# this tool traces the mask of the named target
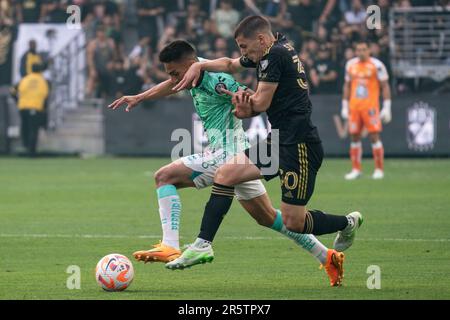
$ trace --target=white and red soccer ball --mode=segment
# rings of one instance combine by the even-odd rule
[[[134,275],[134,271],[133,266],[131,262],[126,256],[119,254],[109,254],[102,258],[98,263],[96,267],[96,281],[104,290],[109,291],[122,291],[126,289],[131,283],[133,279]]]

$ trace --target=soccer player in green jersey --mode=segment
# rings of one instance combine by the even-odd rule
[[[205,128],[209,143],[205,152],[183,157],[159,169],[155,175],[160,215],[163,233],[162,241],[149,250],[140,250],[133,254],[136,259],[145,262],[151,261],[170,262],[181,256],[179,245],[179,227],[181,204],[177,189],[188,187],[202,188],[213,185],[215,172],[231,158],[249,147],[240,118],[252,116],[252,114],[236,114],[229,95],[224,92],[236,92],[249,89],[241,85],[229,74],[204,71],[195,88],[188,88],[193,99],[195,108]],[[274,209],[260,180],[253,180],[236,185],[232,191],[220,190],[221,194],[231,197],[236,197],[244,208],[259,224],[273,229],[290,238],[316,258],[321,264],[330,266],[326,270],[331,280],[342,276],[342,266],[329,261],[329,250],[312,235],[296,233],[288,230],[284,225],[278,210]],[[154,100],[176,93],[173,89],[182,78],[191,65],[203,59],[197,57],[195,50],[187,41],[177,40],[167,45],[158,56],[171,78],[142,93],[134,96],[125,96],[111,103],[108,108],[116,109],[125,104],[127,112],[144,100]],[[214,256],[211,246],[200,253],[196,253],[186,266],[212,261]]]

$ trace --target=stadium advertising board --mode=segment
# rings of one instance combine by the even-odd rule
[[[136,108],[125,117],[121,114],[105,110],[106,152],[110,154],[137,155],[169,156],[174,146],[181,142],[178,138],[171,142],[173,130],[183,129],[190,133],[192,152],[199,152],[206,141],[201,124],[195,114],[190,99],[168,99]],[[394,97],[392,110],[393,114],[393,121],[385,126],[382,135],[386,156],[450,156],[450,109],[448,105],[450,95],[433,96],[429,95],[409,95],[400,97]],[[318,126],[327,156],[347,156],[349,144],[347,125],[339,116],[340,96],[334,95],[312,96],[313,108],[313,122]],[[250,139],[254,141],[255,137],[266,137],[268,126],[266,118],[262,116],[244,120],[244,126]],[[364,139],[364,155],[371,155],[371,148],[368,139]]]

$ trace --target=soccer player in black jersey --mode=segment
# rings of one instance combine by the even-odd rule
[[[318,131],[311,121],[312,106],[309,97],[307,81],[304,68],[297,54],[285,37],[280,34],[273,35],[269,21],[260,16],[250,16],[241,21],[235,31],[235,39],[243,56],[237,59],[223,58],[193,64],[183,79],[173,90],[180,90],[191,85],[195,86],[203,70],[221,72],[236,73],[248,68],[256,68],[258,84],[255,93],[240,92],[234,93],[224,90],[224,93],[231,95],[237,117],[266,111],[273,133],[264,141],[237,155],[216,171],[211,197],[206,206],[199,236],[181,257],[167,264],[168,269],[181,269],[202,262],[201,255],[212,254],[211,243],[224,216],[230,208],[232,201],[233,186],[239,183],[263,177],[267,180],[280,176],[282,198],[281,211],[274,224],[274,228],[285,227],[291,231],[307,234],[320,235],[338,232],[333,249],[328,250],[325,268],[333,269],[336,276],[332,277],[329,272],[331,285],[341,285],[344,256],[342,252],[352,245],[356,231],[362,223],[362,215],[358,212],[353,212],[345,216],[331,215],[318,210],[308,210],[306,206],[313,193],[316,176],[323,160],[323,150]],[[264,154],[266,150],[271,151],[269,162],[265,161]],[[271,170],[275,162],[275,170]]]

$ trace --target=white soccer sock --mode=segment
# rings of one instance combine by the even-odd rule
[[[307,251],[314,257],[322,264],[326,264],[328,248],[323,245],[314,235],[310,234],[305,234],[297,233],[287,230],[283,224],[283,228],[280,232],[296,242],[300,246]]]
[[[322,264],[326,264],[328,248],[323,245],[314,235],[310,234],[303,234],[289,231],[283,223],[281,215],[281,211],[277,210],[277,215],[274,223],[272,229],[277,231],[291,239],[297,244],[310,253],[314,257]]]
[[[355,222],[353,218],[351,217],[353,216],[348,215],[346,216],[348,223],[348,225],[341,231],[345,233],[352,230],[354,228],[355,224]]]
[[[169,246],[179,249],[179,224],[181,209],[181,203],[180,198],[174,185],[165,185],[158,188],[157,190],[159,209],[163,234],[162,243]]]
[[[376,141],[378,142],[372,143],[371,147],[377,149],[375,148],[379,148],[383,147],[382,141],[380,140]]]
[[[201,238],[197,238],[193,244],[194,247],[199,248],[204,248],[211,244],[211,242],[203,239]]]

